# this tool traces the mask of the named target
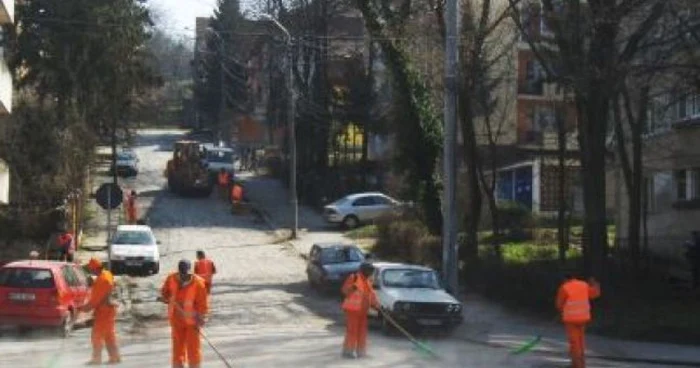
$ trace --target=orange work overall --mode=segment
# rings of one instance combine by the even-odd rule
[[[366,277],[359,273],[348,276],[342,288],[342,291],[345,297],[342,307],[345,313],[346,319],[346,330],[343,348],[344,353],[349,354],[354,352],[361,356],[366,354],[368,324],[367,314],[370,306],[376,303],[376,297],[373,289]]]
[[[92,327],[91,338],[93,351],[92,362],[101,362],[102,349],[105,345],[111,362],[118,362],[120,359],[117,345],[115,324],[116,312],[116,306],[111,303],[110,295],[114,286],[114,281],[112,273],[103,269],[92,285],[90,299],[88,303],[94,310],[93,315],[94,318]]]
[[[202,360],[200,335],[198,319],[203,318],[208,311],[208,304],[205,283],[200,277],[193,275],[188,283],[181,286],[178,273],[174,273],[167,278],[162,289],[162,295],[164,299],[169,301],[169,316],[171,328],[172,350],[172,368],[183,368],[185,363],[188,363],[190,368],[199,368]]]
[[[126,202],[126,210],[127,220],[128,224],[136,224],[137,218],[136,199],[133,195],[129,195]]]
[[[573,368],[585,368],[585,327],[591,321],[590,304],[589,300],[597,298],[600,294],[599,288],[591,286],[586,282],[581,280],[573,279],[562,284],[558,291],[556,304],[562,315],[562,322],[564,323],[569,345],[569,352],[571,359]]]
[[[194,273],[199,276],[204,280],[208,295],[210,294],[212,285],[213,277],[215,271],[214,263],[209,259],[205,259],[207,258],[196,261],[194,267]]]
[[[231,200],[233,204],[236,204],[242,201],[243,197],[243,189],[240,185],[236,184],[234,184],[231,190]]]
[[[229,176],[227,172],[221,173],[221,171],[218,175],[218,180],[217,180],[219,188],[220,196],[225,199],[227,197],[229,185]]]

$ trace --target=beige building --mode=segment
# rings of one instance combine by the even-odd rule
[[[565,135],[567,158],[565,165],[567,207],[575,212],[582,212],[582,192],[577,184],[580,167],[577,158],[576,108],[572,100],[556,84],[548,82],[546,71],[537,58],[526,38],[512,22],[504,22],[487,41],[489,53],[493,55],[505,55],[493,70],[493,78],[500,78],[499,88],[492,94],[497,102],[490,117],[490,134],[483,123],[477,126],[477,140],[488,163],[493,152],[488,148],[490,139],[497,147],[495,153],[497,169],[495,193],[496,199],[501,202],[515,202],[533,212],[546,216],[556,215],[559,206],[558,125],[564,123],[567,131]],[[540,47],[553,47],[552,32],[548,28],[541,14],[538,1],[532,0],[533,6],[523,10],[521,16],[527,37]],[[492,1],[494,14],[499,14],[509,7],[508,0]]]
[[[681,259],[683,254],[682,243],[690,238],[690,231],[700,230],[700,143],[700,94],[684,96],[665,96],[657,98],[650,104],[649,113],[650,120],[645,130],[642,159],[644,178],[643,193],[646,204],[647,229],[649,250],[660,256]],[[621,173],[616,173],[617,178],[615,187],[617,206],[617,238],[623,241],[627,238],[628,214],[629,205],[627,193]]]
[[[12,109],[13,83],[12,76],[5,58],[5,54],[4,50],[0,49],[0,54],[2,57],[0,60],[0,116],[6,116],[10,114]],[[0,204],[7,204],[10,200],[9,196],[10,186],[10,171],[6,162],[0,156]],[[0,0],[0,24],[5,25],[14,23],[14,0]]]

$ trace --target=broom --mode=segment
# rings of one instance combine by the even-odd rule
[[[383,318],[384,318],[388,321],[398,330],[421,352],[426,353],[430,356],[439,360],[439,356],[431,347],[424,343],[417,340],[408,332],[393,319],[390,315],[380,308],[379,311]]]
[[[543,335],[539,334],[521,344],[520,346],[513,350],[511,350],[511,355],[517,355],[529,352],[542,341],[542,336]],[[559,315],[557,315],[553,318],[553,322],[559,321]]]

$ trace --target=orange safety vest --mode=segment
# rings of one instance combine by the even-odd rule
[[[560,291],[564,296],[563,305],[561,306],[562,320],[565,323],[588,323],[591,319],[590,304],[589,299],[598,295],[591,295],[591,287],[587,282],[575,279],[566,282],[560,287]]]
[[[229,183],[229,177],[228,173],[225,172],[223,173],[220,172],[218,175],[218,184],[221,186],[227,186]]]
[[[356,289],[348,294],[345,298],[342,304],[342,309],[347,312],[358,312],[367,311],[369,307],[372,290],[365,279],[357,274],[349,275],[349,280],[346,280],[346,284],[355,285]],[[353,278],[351,282],[350,278]]]
[[[209,259],[205,259],[200,260],[196,261],[194,267],[194,273],[199,276],[203,278],[207,283],[211,283],[213,278],[214,270],[214,266],[213,262]]]
[[[196,285],[195,275],[190,281],[190,282],[181,289],[177,278],[177,274],[171,274],[168,279],[169,284],[168,286],[170,294],[168,308],[169,315],[171,322],[179,321],[189,326],[193,326],[197,325],[197,313],[195,309]],[[184,290],[184,295],[180,294],[180,290]]]
[[[231,191],[231,197],[233,201],[241,201],[243,196],[243,190],[241,186],[236,184],[237,185],[234,185]]]

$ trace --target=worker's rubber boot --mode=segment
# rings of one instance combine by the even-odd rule
[[[355,359],[357,356],[355,352],[354,351],[344,350],[343,349],[342,356],[344,358],[351,359]]]
[[[101,349],[96,351],[96,349],[93,349],[92,356],[91,360],[86,363],[86,365],[91,366],[101,365],[102,364]]]
[[[113,346],[107,345],[107,349],[109,357],[108,365],[109,364],[117,364],[121,363],[121,358],[119,352],[118,346],[114,345]]]
[[[572,368],[585,368],[585,361],[583,357],[572,357],[571,360],[572,364],[571,365]]]

